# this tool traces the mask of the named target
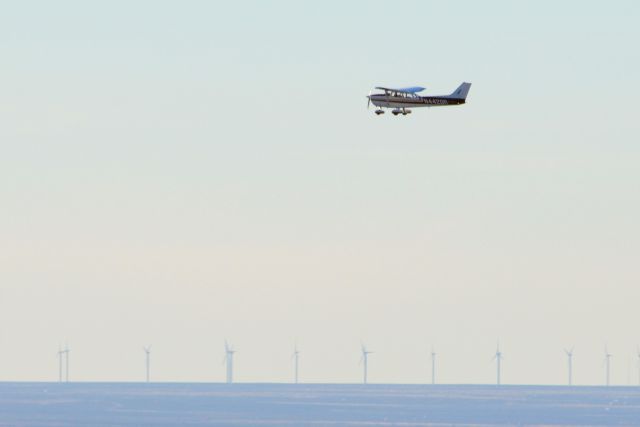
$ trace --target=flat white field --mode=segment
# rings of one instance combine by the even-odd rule
[[[640,387],[485,386],[469,385],[367,385],[304,384],[297,385],[277,384],[132,383],[0,383],[0,426],[305,426],[596,426],[640,426]]]

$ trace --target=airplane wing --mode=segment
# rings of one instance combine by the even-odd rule
[[[416,87],[396,88],[376,87],[375,89],[388,91],[395,92],[414,94],[422,91],[426,89],[427,88],[421,87]]]

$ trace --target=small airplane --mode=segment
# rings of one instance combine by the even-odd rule
[[[419,96],[418,93],[424,91],[424,87],[391,88],[381,87],[375,87],[375,89],[384,91],[384,93],[375,94],[371,94],[372,90],[368,96],[368,108],[372,102],[378,108],[375,112],[377,115],[385,114],[383,108],[393,108],[392,114],[396,116],[399,114],[406,115],[411,113],[411,108],[424,107],[430,107],[452,105],[460,105],[465,103],[467,95],[472,83],[463,82],[455,91],[449,95],[433,96]]]

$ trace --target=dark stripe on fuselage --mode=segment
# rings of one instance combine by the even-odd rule
[[[388,103],[400,103],[410,105],[432,105],[436,106],[441,105],[457,105],[465,103],[465,99],[438,97],[420,97],[416,98],[404,97],[398,97],[383,95],[372,95],[371,98],[372,101]]]

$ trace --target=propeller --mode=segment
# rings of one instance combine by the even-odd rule
[[[368,98],[367,107],[368,110],[370,108],[371,98],[372,90],[374,89],[371,89],[367,98]]]
[[[366,356],[373,353],[372,351],[368,350],[364,344],[361,344],[361,355],[360,362],[358,363],[362,364],[363,363]]]
[[[229,356],[233,357],[233,355],[236,351],[234,350],[232,346],[231,347],[225,339],[225,355],[222,361],[222,364],[225,364],[230,358]]]
[[[602,366],[604,366],[609,358],[613,357],[613,355],[608,352],[608,348],[609,347],[605,346],[605,353],[604,358],[602,364]]]

